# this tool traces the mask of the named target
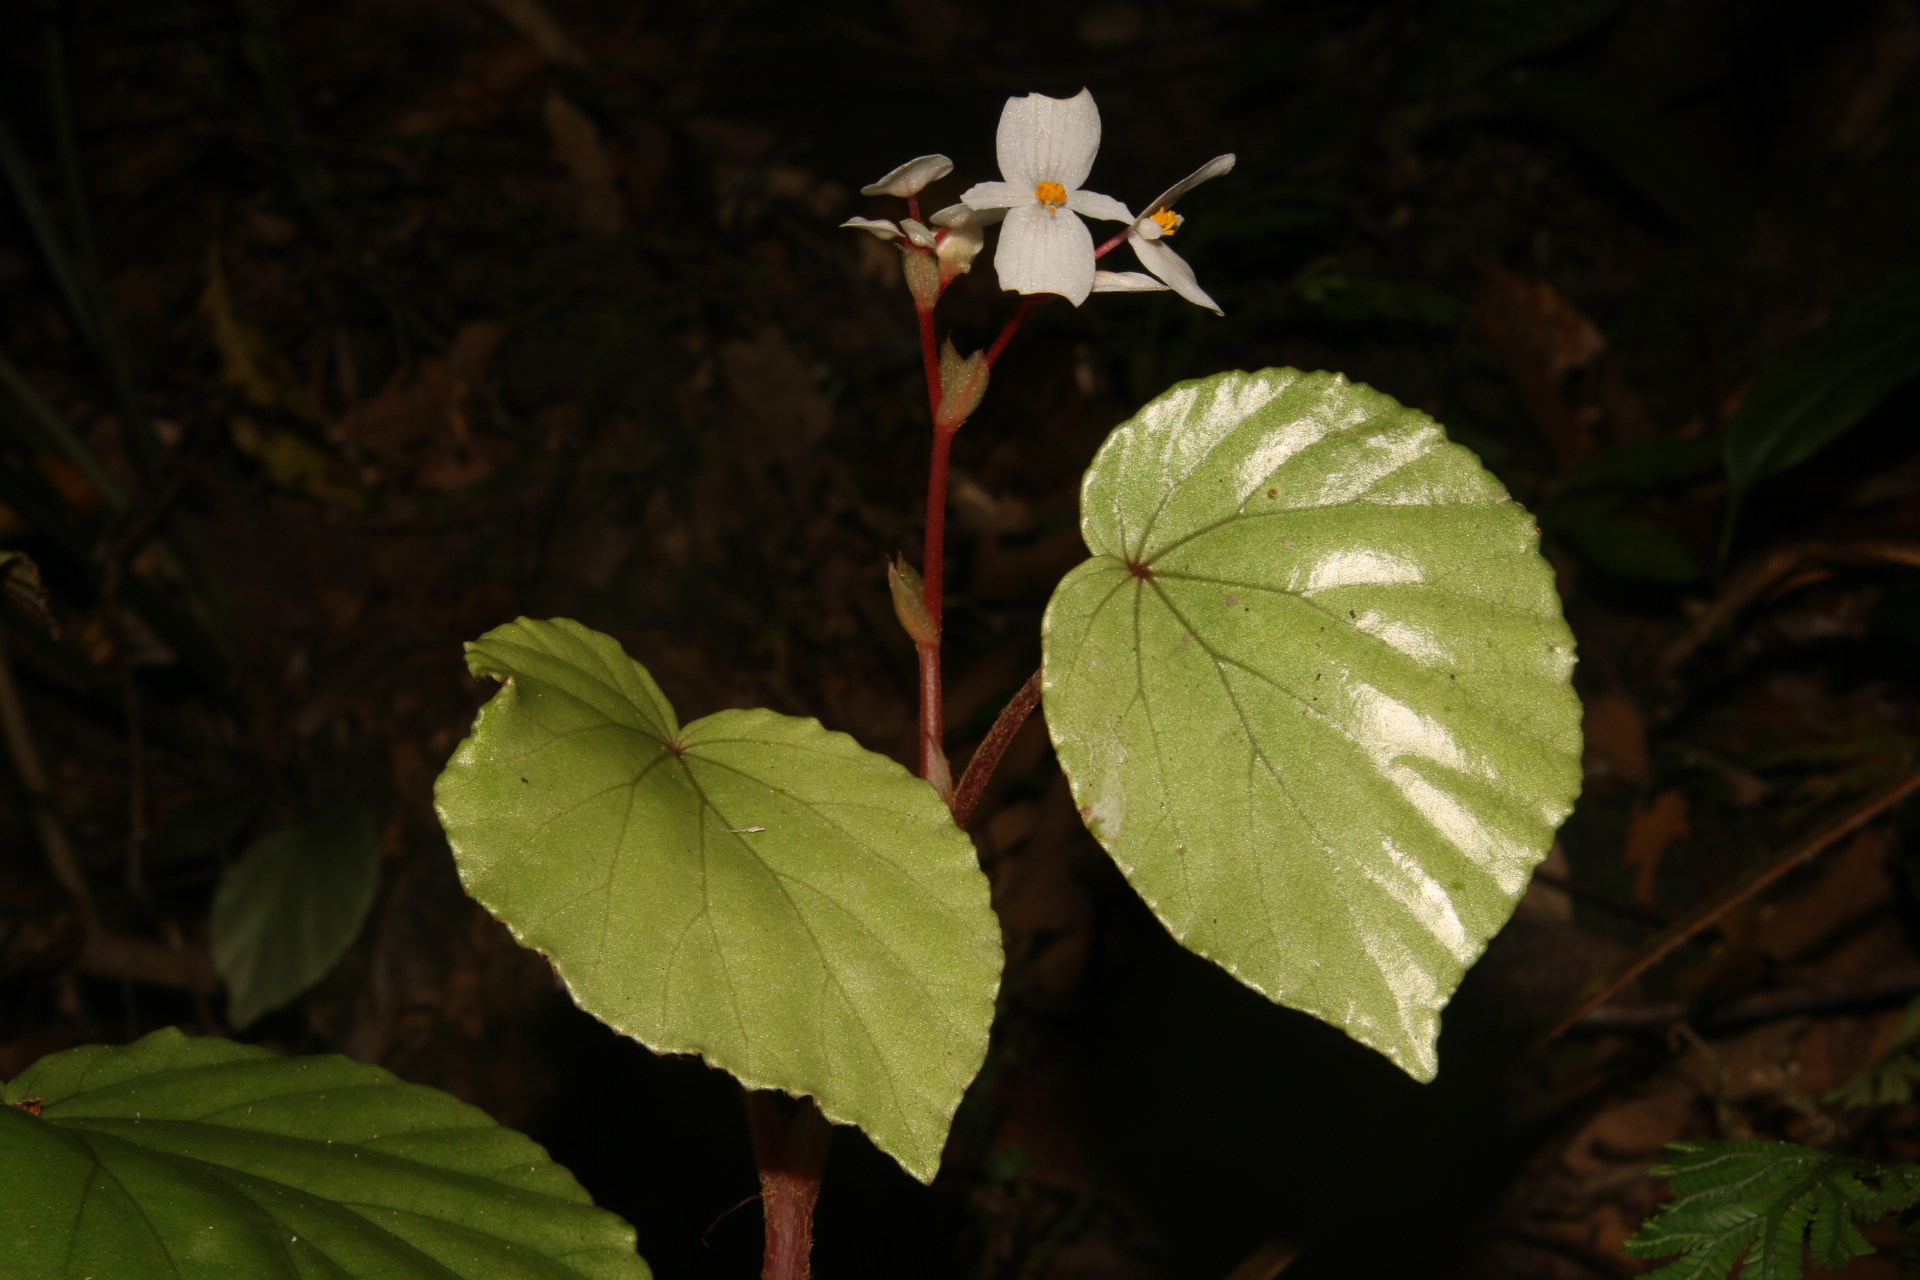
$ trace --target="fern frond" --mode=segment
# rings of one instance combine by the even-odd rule
[[[1831,1269],[1874,1250],[1857,1225],[1920,1202],[1920,1165],[1880,1166],[1789,1143],[1752,1141],[1698,1141],[1669,1144],[1679,1158],[1650,1172],[1670,1180],[1676,1197],[1624,1245],[1628,1252],[1645,1260],[1680,1255],[1648,1280],[1724,1280],[1744,1258],[1743,1280],[1801,1280],[1805,1244],[1819,1266]]]
[[[1920,1082],[1920,998],[1908,1005],[1897,1027],[1889,1050],[1851,1080],[1827,1093],[1822,1100],[1826,1105],[1837,1105],[1849,1110],[1859,1110],[1880,1105],[1901,1105],[1911,1101]]]

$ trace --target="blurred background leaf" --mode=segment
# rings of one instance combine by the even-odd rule
[[[237,1027],[244,1027],[301,994],[327,974],[357,936],[372,905],[378,878],[378,847],[372,814],[362,805],[344,803],[326,811],[309,824],[280,830],[263,837],[225,871],[214,896],[209,923],[210,947],[216,970],[229,993],[228,1018]]]
[[[1728,426],[1724,455],[1731,491],[1722,542],[1723,554],[1730,545],[1742,503],[1755,485],[1808,459],[1856,424],[1902,384],[1920,374],[1920,264],[1896,272],[1878,286],[1849,302],[1824,326],[1763,368]]]

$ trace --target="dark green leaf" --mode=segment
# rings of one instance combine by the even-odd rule
[[[1724,1280],[1743,1259],[1742,1280],[1799,1280],[1804,1241],[1818,1264],[1831,1270],[1874,1250],[1855,1224],[1875,1221],[1920,1199],[1920,1166],[1881,1167],[1790,1143],[1746,1141],[1698,1141],[1669,1144],[1681,1157],[1650,1172],[1670,1180],[1675,1197],[1624,1246],[1629,1253],[1644,1260],[1681,1255],[1652,1274],[1653,1280]]]
[[[1459,322],[1466,309],[1463,303],[1450,295],[1417,284],[1346,273],[1337,257],[1327,256],[1308,263],[1291,284],[1291,293],[1301,301],[1335,323],[1350,324],[1384,321],[1448,329]]]
[[[1720,469],[1723,451],[1720,441],[1706,438],[1683,438],[1646,441],[1622,446],[1573,470],[1558,486],[1557,496],[1605,490],[1649,491],[1696,478]]]
[[[1623,88],[1576,73],[1517,74],[1502,92],[1510,103],[1563,131],[1607,162],[1624,180],[1681,227],[1719,245],[1739,232],[1736,201],[1714,178],[1712,166],[1677,137],[1671,125],[1637,104]]]
[[[257,786],[245,786],[190,802],[165,820],[146,841],[144,851],[149,864],[156,865],[202,857],[240,834],[259,812],[266,799],[266,790]]]
[[[1580,705],[1570,686],[1574,651],[1532,517],[1428,416],[1336,375],[1273,369],[1178,384],[1112,433],[1082,483],[1082,534],[1094,557],[1065,577],[1048,605],[1043,636],[1046,721],[1083,817],[1176,938],[1276,1001],[1323,1018],[1423,1080],[1435,1074],[1439,1015],[1467,967],[1508,917],[1580,788]]]
[[[1408,71],[1404,92],[1411,96],[1467,88],[1510,63],[1558,49],[1596,27],[1620,7],[1620,0],[1455,0],[1436,6],[1430,29],[1418,45],[1419,54]]]
[[[650,676],[615,640],[569,620],[518,620],[467,646],[471,670],[504,681],[437,782],[436,800],[466,887],[529,945],[548,955],[581,1007],[660,1052],[698,1053],[753,1086],[812,1096],[829,1119],[856,1124],[914,1175],[931,1181],[957,1104],[984,1059],[1001,962],[1000,933],[972,844],[929,783],[817,722],[758,710],[725,710],[683,726]]]
[[[228,1017],[238,1028],[287,1003],[325,976],[350,946],[371,908],[378,877],[378,849],[372,816],[360,805],[342,805],[330,810],[309,825],[281,830],[262,838],[224,872],[215,894],[209,925],[211,958],[229,993]]]
[[[169,1027],[124,1047],[90,1046],[45,1057],[6,1086],[0,1113],[0,1274],[11,1280],[297,1280],[647,1280],[630,1226],[603,1210],[538,1145],[442,1092],[401,1081],[383,1069],[332,1056],[293,1058],[215,1038],[189,1038]]]
[[[1554,503],[1541,517],[1545,531],[1572,544],[1587,561],[1606,572],[1627,578],[1667,582],[1686,582],[1699,578],[1700,570],[1683,542],[1674,534],[1657,526],[1619,514],[1620,498],[1605,494],[1586,494]]]
[[[1884,1105],[1904,1105],[1912,1100],[1916,1085],[1920,1085],[1920,999],[1916,999],[1905,1010],[1888,1050],[1851,1080],[1823,1095],[1823,1103],[1855,1110]]]
[[[1730,424],[1724,448],[1731,493],[1727,531],[1729,538],[1742,500],[1756,483],[1802,462],[1861,420],[1901,384],[1920,374],[1920,265],[1902,271],[1845,306],[1827,325],[1764,367]]]

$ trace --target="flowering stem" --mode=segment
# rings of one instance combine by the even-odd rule
[[[988,366],[992,367],[1003,352],[1030,313],[1050,294],[1033,294],[1025,297],[1016,311],[988,350],[986,360]]]
[[[1096,249],[1094,255],[1096,260],[1103,257],[1124,242],[1131,227],[1128,227],[1116,233]]]
[[[942,620],[946,491],[953,430],[935,426],[930,462],[922,564],[924,606],[934,628],[934,640],[918,646],[920,681],[920,773],[946,798],[951,794],[951,770],[944,752],[943,697],[939,637]],[[929,390],[938,415],[937,385]]]
[[[763,1280],[809,1280],[812,1221],[831,1134],[830,1128],[810,1098],[793,1101],[771,1091],[752,1090],[746,1096],[749,1125],[761,1184],[765,1229]]]
[[[917,308],[924,367],[931,413],[937,419],[942,398],[937,341],[932,306]]]

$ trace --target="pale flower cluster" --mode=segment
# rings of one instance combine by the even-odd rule
[[[1084,90],[1070,99],[1057,99],[1037,94],[1008,99],[999,122],[995,145],[1002,180],[975,184],[962,194],[961,203],[940,210],[924,223],[916,217],[900,221],[853,218],[843,225],[932,250],[942,258],[942,283],[968,268],[982,245],[985,226],[1004,222],[993,260],[1002,289],[1026,294],[1058,294],[1078,306],[1093,292],[1170,290],[1219,314],[1222,310],[1200,286],[1190,266],[1164,242],[1185,222],[1172,205],[1196,187],[1233,169],[1233,154],[1218,156],[1160,195],[1137,217],[1115,198],[1083,188],[1100,145],[1101,121],[1090,93]],[[911,198],[953,169],[946,156],[932,155],[910,160],[861,193]],[[1124,239],[1148,273],[1099,270],[1094,239],[1083,218],[1128,224]]]

